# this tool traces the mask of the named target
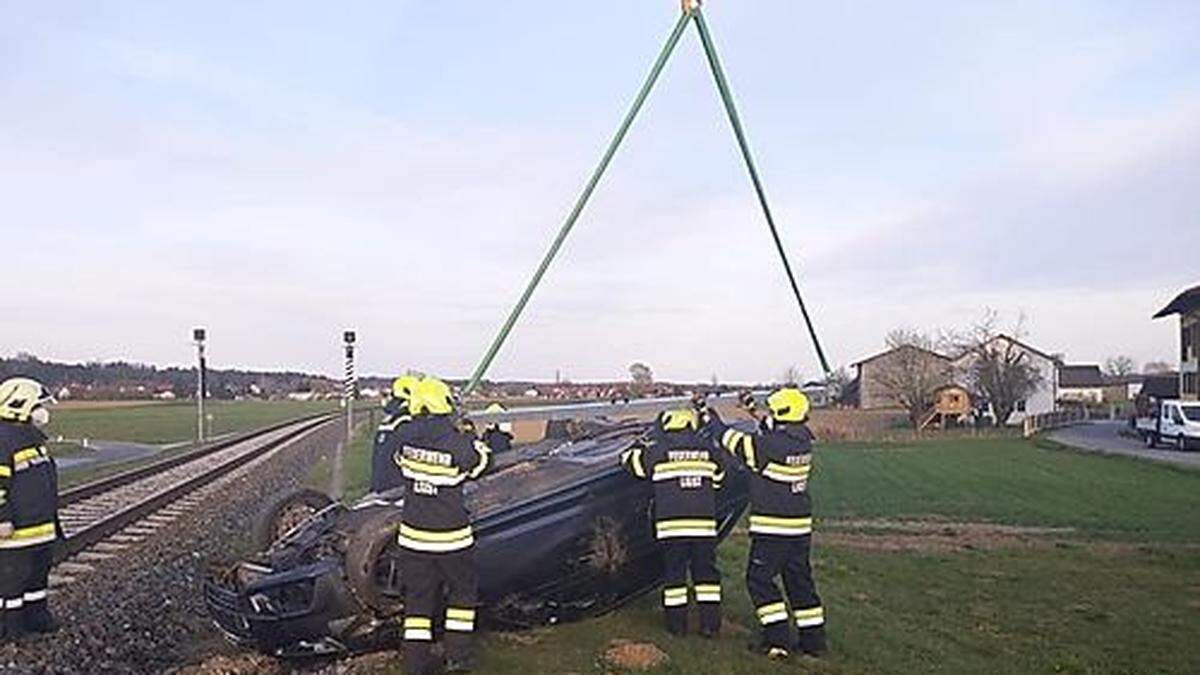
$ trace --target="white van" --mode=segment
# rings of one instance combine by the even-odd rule
[[[1148,448],[1154,448],[1160,443],[1168,443],[1181,450],[1192,448],[1200,448],[1200,401],[1163,400],[1152,409],[1150,416],[1137,418],[1136,428]]]

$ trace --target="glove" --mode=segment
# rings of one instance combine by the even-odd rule
[[[12,522],[0,522],[0,538],[8,538],[12,536],[14,529]]]
[[[750,410],[754,410],[755,404],[754,397],[751,391],[746,391],[739,395],[739,403],[744,407]]]
[[[706,407],[702,412],[701,416],[703,423],[706,428],[710,428],[715,425],[724,423],[722,419],[714,407]]]

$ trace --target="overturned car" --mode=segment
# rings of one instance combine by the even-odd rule
[[[623,474],[617,457],[648,431],[647,423],[591,423],[560,428],[562,434],[497,456],[495,470],[466,488],[466,500],[473,514],[480,585],[480,616],[485,627],[515,629],[555,624],[603,614],[657,586],[663,566],[653,535],[651,488]],[[365,651],[394,642],[403,605],[403,582],[396,536],[404,496],[402,487],[343,505],[310,490],[287,494],[268,509],[257,536],[265,551],[205,581],[205,603],[214,622],[233,642],[277,656],[292,657]],[[747,476],[735,470],[718,496],[718,520],[722,539],[739,519],[747,504]]]

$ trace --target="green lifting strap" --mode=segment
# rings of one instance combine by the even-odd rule
[[[761,180],[733,99],[732,93],[722,67],[713,41],[701,12],[697,8],[694,12],[695,22],[714,77],[749,173],[773,240],[782,262],[785,272],[825,374],[831,374],[831,369],[806,306],[802,298],[794,273],[782,242]]]
[[[591,197],[660,76],[690,20],[695,19],[711,67],[773,237],[820,360],[826,374],[830,370],[809,315],[802,299],[789,262],[783,247],[729,89],[709,33],[698,8],[690,12],[682,13],[630,108],[573,208],[522,294],[476,369],[463,392],[464,396],[470,393],[479,385],[516,323]]]

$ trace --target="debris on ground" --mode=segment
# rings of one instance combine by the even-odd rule
[[[669,661],[669,656],[654,644],[634,642],[629,640],[616,639],[610,642],[603,656],[603,661],[613,666],[627,670],[636,671],[647,671],[665,664]]]
[[[169,671],[170,675],[280,675],[285,672],[278,661],[266,656],[255,654],[246,654],[233,656],[219,655],[208,659],[197,665],[185,667],[177,670]]]

